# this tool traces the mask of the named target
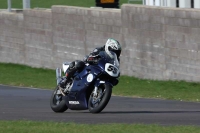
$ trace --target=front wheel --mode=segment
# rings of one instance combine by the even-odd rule
[[[55,90],[54,90],[50,100],[50,104],[51,108],[54,112],[61,112],[59,113],[66,111],[68,108],[66,104],[65,100],[63,100],[63,95],[61,94],[59,89],[58,86],[57,86]]]
[[[88,103],[88,107],[90,112],[93,113],[99,113],[105,108],[109,101],[112,93],[112,87],[109,85],[105,84],[103,85],[99,87],[98,86],[97,94],[94,93],[94,89],[90,96]]]

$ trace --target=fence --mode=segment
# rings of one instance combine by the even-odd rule
[[[30,7],[30,0],[23,0],[23,9],[31,8]],[[11,12],[12,6],[11,7],[12,3],[12,0],[7,0],[8,7],[8,11]]]
[[[158,6],[163,6],[172,7],[187,8],[200,8],[200,0],[143,0],[143,4],[145,5]]]

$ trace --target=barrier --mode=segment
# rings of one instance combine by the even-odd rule
[[[152,6],[144,6],[140,5],[124,4],[121,9],[110,9],[88,8],[64,6],[53,6],[51,10],[39,9],[24,10],[23,14],[17,13],[0,12],[0,62],[9,62],[13,63],[24,64],[35,67],[41,67],[54,69],[61,65],[65,61],[81,60],[84,56],[92,51],[96,47],[103,46],[108,38],[114,38],[122,44],[121,69],[121,74],[143,78],[165,80],[173,80],[200,81],[200,48],[199,41],[200,27],[199,23],[200,19],[200,10],[192,9],[163,8]]]
[[[30,7],[30,0],[23,0],[23,9],[31,8]],[[11,7],[12,3],[12,0],[7,0],[8,6],[8,11],[11,12],[12,10],[12,5]]]
[[[144,5],[157,6],[162,6],[173,7],[188,8],[200,8],[200,1],[198,0],[145,0],[143,1]]]

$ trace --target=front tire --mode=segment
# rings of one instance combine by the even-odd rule
[[[59,91],[58,85],[55,90],[54,90],[50,99],[50,103],[51,109],[55,112],[60,113],[66,111],[68,108],[64,99],[63,100],[63,95],[61,94],[56,93]]]
[[[88,103],[88,107],[90,112],[93,113],[99,113],[105,108],[109,101],[112,93],[112,87],[109,85],[105,84],[101,86],[98,89],[98,95],[96,96],[95,97],[93,92],[94,92],[94,91],[91,93]],[[102,92],[102,96],[101,94]]]

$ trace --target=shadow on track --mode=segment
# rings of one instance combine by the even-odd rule
[[[129,114],[144,113],[148,113],[146,114],[151,113],[200,113],[200,111],[104,111],[106,112],[101,112],[101,114]]]
[[[200,111],[104,111],[98,114],[141,114],[139,113],[143,114],[142,113],[146,114],[150,114],[153,113],[151,114],[156,113],[200,113]],[[87,114],[91,114],[88,110],[88,112],[83,111],[85,112],[81,111],[69,111],[71,112],[66,111],[65,113],[73,113],[71,114],[76,113],[82,114],[80,113]]]

